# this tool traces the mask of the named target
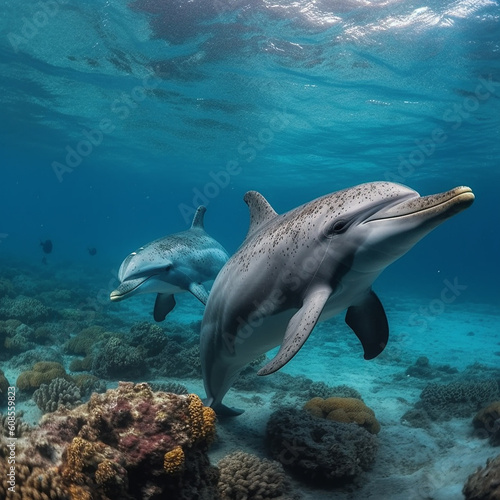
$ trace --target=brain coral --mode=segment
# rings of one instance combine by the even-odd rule
[[[72,410],[63,409],[46,415],[39,426],[17,443],[16,458],[18,470],[24,472],[15,478],[19,494],[14,500],[26,500],[48,498],[52,500],[107,500],[111,499],[130,500],[150,500],[154,498],[170,498],[178,500],[216,500],[220,498],[217,490],[218,472],[209,462],[206,451],[215,433],[215,417],[212,410],[203,406],[197,396],[153,393],[147,384],[120,383],[119,387],[102,394],[93,394],[89,402]],[[0,472],[5,471],[6,460],[0,452]],[[5,484],[0,481],[0,499],[5,491]]]
[[[334,397],[324,399],[317,397],[307,402],[304,407],[311,415],[339,422],[351,423],[355,423],[363,427],[373,434],[377,434],[380,430],[380,425],[375,417],[375,413],[368,407],[364,403],[361,399],[354,398]]]
[[[35,364],[31,370],[23,372],[20,374],[16,382],[16,386],[22,391],[33,391],[41,386],[41,384],[49,384],[54,378],[63,378],[67,380],[71,380],[70,376],[66,374],[64,367],[60,363],[54,362],[42,362],[35,363]]]
[[[476,472],[470,475],[462,491],[466,500],[496,500],[500,499],[500,455],[493,459],[488,459],[485,468],[480,467]]]
[[[339,484],[350,481],[363,470],[368,470],[374,460],[378,444],[376,438],[365,429],[355,424],[342,423],[315,417],[304,410],[291,409],[281,409],[272,414],[267,425],[266,434],[266,441],[273,457],[279,461],[294,474],[303,479],[317,483]]]
[[[219,461],[218,466],[220,470],[219,490],[221,495],[222,500],[238,500],[242,499],[251,500],[273,499],[280,500],[287,500],[288,497],[284,496],[290,488],[289,482],[283,470],[282,465],[275,461],[260,458],[256,456],[240,451],[229,454]]]

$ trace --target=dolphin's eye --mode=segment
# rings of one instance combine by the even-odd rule
[[[332,228],[332,232],[339,233],[337,232],[342,232],[346,227],[346,222],[344,221],[336,221]]]
[[[325,235],[329,238],[337,234],[343,233],[342,232],[346,229],[347,229],[348,225],[347,221],[343,220],[337,220],[333,225],[329,226]]]
[[[168,264],[165,268],[164,270],[168,272],[169,271],[172,269],[173,265],[174,264]]]

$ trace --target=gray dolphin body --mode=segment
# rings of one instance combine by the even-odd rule
[[[137,294],[150,293],[157,293],[153,316],[156,321],[163,321],[168,313],[175,307],[175,301],[174,294],[189,291],[205,305],[209,296],[204,284],[213,281],[220,270],[227,261],[229,257],[225,249],[214,239],[205,232],[203,220],[207,208],[200,206],[196,212],[190,229],[158,239],[145,245],[126,257],[119,268],[118,277],[121,283],[110,295],[110,301],[120,301]]]
[[[409,187],[387,182],[372,182],[329,194],[281,215],[276,213],[262,195],[254,191],[248,192],[244,198],[250,209],[250,226],[246,239],[217,276],[207,303],[201,326],[201,361],[207,401],[220,415],[234,415],[242,412],[222,405],[222,400],[241,370],[252,360],[276,346],[281,345],[278,354],[258,372],[265,376],[280,369],[299,351],[318,321],[325,320],[347,309],[346,322],[361,341],[365,359],[374,358],[383,350],[388,340],[388,324],[382,304],[371,288],[372,283],[385,268],[404,254],[435,227],[472,204],[474,196],[469,187],[459,187],[444,193],[422,197]]]

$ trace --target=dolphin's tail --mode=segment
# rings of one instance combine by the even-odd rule
[[[240,415],[245,411],[241,409],[233,408],[229,407],[221,403],[214,403],[214,399],[213,397],[207,398],[202,401],[205,406],[210,406],[214,410],[218,417],[232,417]]]

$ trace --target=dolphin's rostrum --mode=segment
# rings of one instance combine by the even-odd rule
[[[382,304],[370,287],[381,272],[439,224],[473,204],[474,196],[469,187],[459,187],[444,193],[422,197],[410,188],[390,182],[372,182],[328,194],[281,215],[276,213],[262,195],[254,191],[247,192],[244,199],[250,210],[250,227],[246,238],[239,250],[231,257],[216,278],[203,317],[200,341],[202,368],[207,401],[219,414],[236,414],[240,412],[223,405],[222,400],[241,370],[256,357],[279,345],[280,349],[276,356],[259,371],[259,375],[266,375],[277,371],[294,356],[305,342],[317,322],[347,310],[345,320],[362,344],[365,359],[375,358],[386,347],[389,334],[388,323]]]
[[[126,257],[119,268],[118,277],[121,283],[110,295],[110,301],[119,301],[137,294],[148,293],[157,293],[153,316],[156,321],[163,321],[168,313],[175,307],[174,294],[189,291],[205,305],[209,296],[204,284],[213,281],[219,271],[228,259],[228,255],[225,249],[204,230],[204,215],[207,209],[203,206],[199,206],[194,216],[191,228],[185,231],[169,235],[146,244]]]

